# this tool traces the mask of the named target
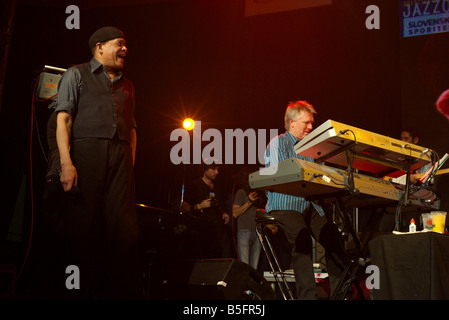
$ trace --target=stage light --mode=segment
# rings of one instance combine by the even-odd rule
[[[189,131],[193,129],[195,124],[193,119],[189,118],[188,118],[183,121],[183,126],[186,130],[190,130]]]

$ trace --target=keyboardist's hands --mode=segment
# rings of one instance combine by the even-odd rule
[[[410,182],[413,184],[417,184],[417,181],[418,183],[420,178],[420,174],[411,174],[410,177]]]

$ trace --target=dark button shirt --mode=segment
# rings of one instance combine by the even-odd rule
[[[130,141],[130,130],[137,127],[134,116],[135,110],[135,101],[134,88],[131,82],[125,78],[121,72],[112,81],[102,65],[97,59],[94,58],[88,63],[73,66],[66,71],[63,76],[58,87],[58,92],[56,112],[64,111],[71,115],[74,119],[73,132],[73,138],[97,137],[102,138],[111,138],[117,133],[121,140]]]

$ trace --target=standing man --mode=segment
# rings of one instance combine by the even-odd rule
[[[210,235],[208,243],[204,243],[204,250],[206,254],[205,258],[233,258],[232,241],[231,234],[228,225],[230,218],[224,207],[224,196],[221,190],[216,184],[216,178],[219,173],[219,168],[217,164],[213,163],[209,164],[201,163],[201,177],[186,187],[183,201],[181,205],[181,213],[188,214],[205,222],[207,230],[203,230],[205,235]]]
[[[334,225],[326,219],[323,209],[318,204],[308,201],[304,198],[268,191],[266,211],[278,221],[278,226],[283,229],[288,240],[292,247],[292,262],[296,284],[296,297],[301,300],[308,300],[317,299],[317,291],[314,274],[312,255],[312,235],[325,249],[326,263],[330,281],[331,294],[333,294],[344,268],[345,256],[343,243]],[[287,106],[284,119],[286,132],[272,139],[267,147],[265,155],[265,162],[267,167],[293,157],[313,162],[313,159],[297,155],[294,150],[294,145],[309,134],[312,130],[316,112],[313,106],[306,102],[301,100],[291,103]]]
[[[67,262],[78,267],[81,281],[79,290],[73,290],[75,297],[92,299],[134,299],[140,297],[137,247],[138,233],[135,206],[134,163],[136,146],[135,97],[133,84],[123,76],[123,71],[127,50],[124,33],[115,27],[103,27],[94,32],[89,40],[89,46],[94,56],[90,62],[71,67],[64,73],[59,86],[57,105],[57,127],[56,135],[60,158],[60,180],[65,193],[75,189],[79,194],[74,201],[67,219],[68,254]]]
[[[256,232],[256,212],[257,208],[263,208],[265,202],[263,198],[259,196],[258,192],[250,188],[248,180],[250,172],[247,168],[243,168],[237,176],[237,182],[241,182],[235,194],[232,209],[233,216],[237,221],[237,232],[236,236],[237,240],[237,251],[240,260],[257,270],[261,249],[261,245]]]

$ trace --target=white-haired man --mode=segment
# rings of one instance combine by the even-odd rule
[[[318,298],[313,266],[312,241],[312,235],[325,249],[327,270],[329,274],[331,294],[335,289],[344,268],[345,254],[343,244],[334,225],[327,220],[322,207],[303,198],[274,192],[267,191],[266,211],[277,220],[277,225],[282,228],[292,248],[292,266],[294,271],[296,286],[296,297],[301,300],[310,300]],[[270,141],[265,154],[266,167],[294,157],[313,162],[313,159],[297,155],[294,150],[294,145],[299,141],[305,138],[312,130],[316,111],[313,106],[302,100],[291,103],[287,106],[284,119],[286,132],[276,137]]]

